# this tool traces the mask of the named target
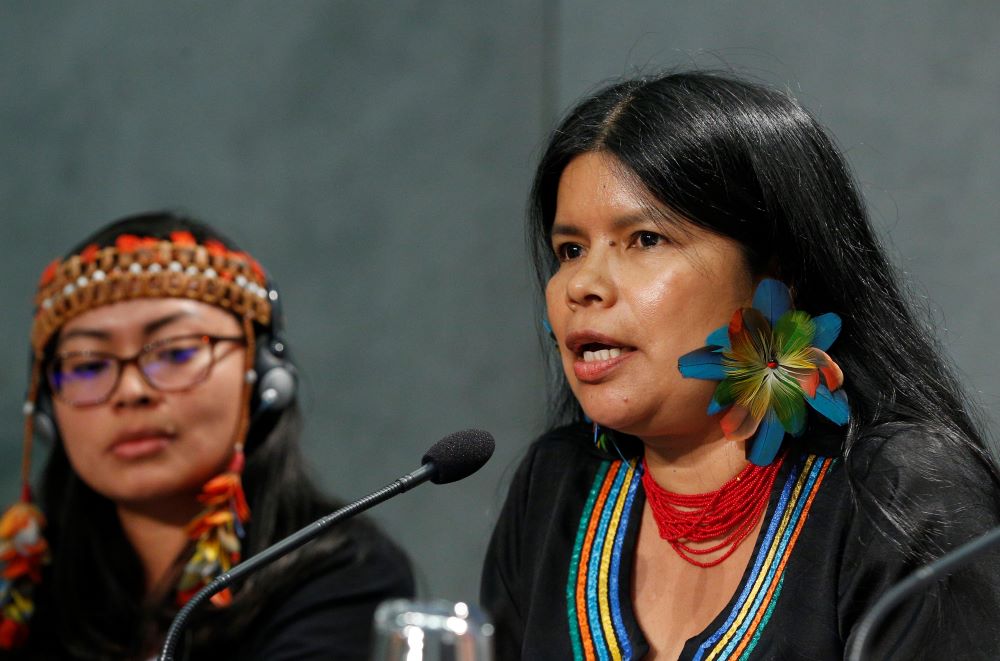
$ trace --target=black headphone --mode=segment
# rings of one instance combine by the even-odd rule
[[[256,387],[251,403],[252,421],[267,412],[275,413],[285,409],[295,398],[297,390],[298,373],[288,354],[287,344],[283,337],[284,323],[280,292],[274,282],[268,275],[266,286],[266,294],[271,305],[270,325],[257,338],[254,369],[256,376]]]
[[[255,423],[265,417],[273,417],[291,404],[296,397],[298,378],[297,370],[289,355],[287,344],[283,337],[284,320],[281,304],[281,296],[275,282],[267,275],[265,291],[271,307],[270,323],[257,335],[254,364],[255,388],[251,401],[251,433]],[[44,442],[51,443],[56,439],[57,431],[49,386],[45,375],[40,375],[44,382],[39,387],[33,412],[35,435]],[[33,356],[28,361],[33,363]]]

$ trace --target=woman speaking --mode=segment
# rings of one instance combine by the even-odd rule
[[[840,659],[860,619],[885,590],[923,564],[1000,523],[998,475],[966,400],[931,336],[908,302],[866,215],[844,160],[817,122],[786,94],[724,75],[680,73],[616,83],[578,104],[553,133],[538,167],[531,196],[530,228],[558,373],[552,429],[532,445],[514,478],[489,549],[482,581],[482,600],[495,618],[502,659]],[[895,611],[877,637],[873,659],[995,658],[1000,649],[1000,584],[995,557],[956,573]]]

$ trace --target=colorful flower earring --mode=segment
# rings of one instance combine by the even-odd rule
[[[41,580],[42,567],[49,559],[48,545],[41,532],[45,524],[45,519],[41,512],[33,503],[25,485],[26,494],[22,496],[22,501],[9,508],[0,519],[0,558],[3,568],[0,580],[0,649],[11,649],[24,643],[28,634],[28,622],[34,610],[34,589]]]
[[[202,511],[187,527],[187,534],[194,543],[194,553],[185,566],[177,590],[177,603],[182,606],[218,576],[228,571],[242,560],[242,540],[245,536],[245,524],[250,520],[250,512],[242,484],[242,475],[245,464],[243,441],[246,437],[250,420],[249,409],[252,390],[257,379],[256,371],[249,366],[244,376],[239,422],[236,432],[233,454],[224,472],[207,481],[197,499],[206,506]],[[252,367],[256,349],[256,343],[251,320],[244,315],[245,364]],[[211,602],[217,607],[223,608],[231,604],[233,597],[231,591],[227,588],[211,596]]]
[[[241,443],[236,448],[226,471],[205,484],[198,498],[206,507],[201,514],[189,524],[187,531],[190,538],[195,541],[195,552],[184,568],[177,592],[177,605],[183,605],[218,576],[228,571],[241,560],[241,539],[245,536],[244,525],[249,519],[250,513],[242,486],[241,476],[245,461]],[[211,597],[212,603],[218,607],[228,606],[232,600],[232,592],[227,588]]]
[[[841,321],[838,315],[829,313],[813,318],[809,314],[792,309],[790,292],[783,283],[766,278],[756,288],[752,308],[741,308],[735,312],[728,326],[717,329],[707,337],[707,346],[682,356],[678,362],[680,373],[686,377],[720,381],[708,408],[709,416],[728,410],[720,421],[725,437],[732,440],[749,440],[748,460],[762,466],[772,463],[786,432],[798,437],[804,431],[806,417],[806,403],[836,424],[843,425],[849,421],[850,412],[841,369],[825,352],[840,334]]]

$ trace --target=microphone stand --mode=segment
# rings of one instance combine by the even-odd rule
[[[270,563],[311,540],[336,523],[366,510],[435,477],[438,469],[434,462],[427,462],[416,470],[397,479],[388,485],[312,523],[279,542],[242,562],[216,578],[192,597],[178,612],[166,634],[159,661],[174,661],[174,654],[182,631],[189,616],[199,605],[241,578],[259,568]]]
[[[867,653],[871,635],[888,613],[901,602],[918,590],[931,584],[945,575],[972,561],[1000,544],[1000,526],[983,535],[964,544],[932,562],[917,569],[905,579],[891,588],[875,603],[859,624],[856,631],[848,647],[848,661],[862,661]]]

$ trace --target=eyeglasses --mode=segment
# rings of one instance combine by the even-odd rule
[[[125,366],[134,363],[147,383],[158,391],[173,392],[187,390],[207,379],[216,360],[215,347],[219,342],[245,342],[242,336],[216,336],[200,334],[167,338],[146,345],[137,353],[129,357],[120,357],[111,353],[96,351],[74,351],[55,354],[48,370],[48,378],[52,391],[60,400],[79,407],[101,404],[108,400],[117,387]]]

